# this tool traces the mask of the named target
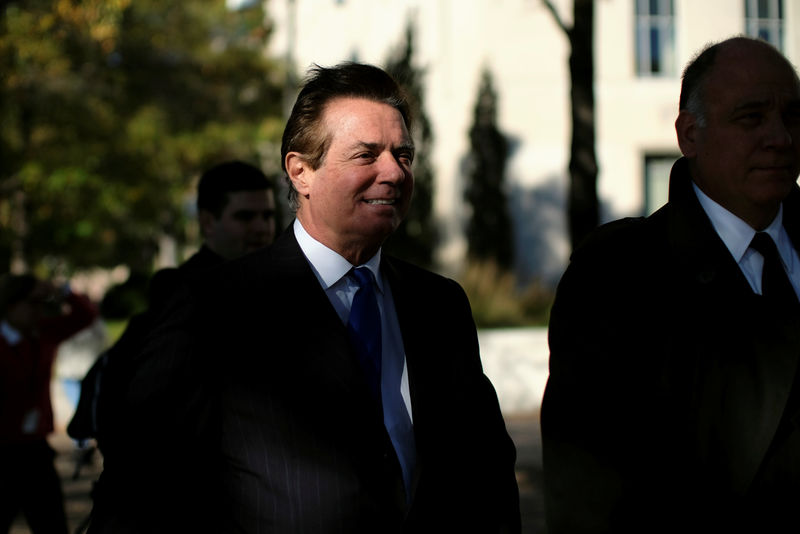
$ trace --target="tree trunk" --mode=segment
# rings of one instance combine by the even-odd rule
[[[571,98],[572,136],[569,168],[570,176],[570,186],[568,202],[568,216],[570,239],[573,250],[599,223],[599,210],[596,184],[598,171],[595,150],[595,113],[593,40],[594,0],[574,0],[574,23],[569,35],[571,47],[569,63],[571,79]]]

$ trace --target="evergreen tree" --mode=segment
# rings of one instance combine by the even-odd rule
[[[414,26],[410,21],[406,28],[405,41],[386,63],[386,71],[395,78],[404,90],[410,102],[414,123],[412,134],[415,145],[414,172],[415,180],[414,195],[409,212],[405,220],[385,244],[386,251],[429,269],[433,266],[433,254],[438,238],[432,215],[433,188],[434,180],[431,156],[433,137],[431,125],[424,109],[424,89],[423,82],[424,72],[413,65],[414,45]]]
[[[472,209],[467,228],[468,252],[470,259],[481,261],[494,261],[502,270],[510,270],[513,262],[513,244],[512,226],[507,203],[504,184],[504,177],[508,151],[508,142],[496,125],[497,105],[497,96],[493,86],[491,73],[484,69],[474,111],[473,125],[469,131],[471,150],[468,160],[468,182],[465,192],[465,197]]]

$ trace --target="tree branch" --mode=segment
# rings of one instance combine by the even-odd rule
[[[564,22],[551,0],[542,0],[544,7],[550,12],[554,19],[556,24],[561,28],[569,38],[572,32],[572,28],[567,27]]]

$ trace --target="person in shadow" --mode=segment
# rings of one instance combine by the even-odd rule
[[[135,415],[128,410],[125,397],[131,377],[136,374],[137,357],[149,333],[158,326],[158,319],[181,281],[200,277],[206,272],[224,263],[269,245],[275,237],[276,222],[275,185],[259,168],[238,159],[217,164],[202,174],[197,187],[197,213],[203,242],[199,250],[178,267],[161,269],[152,276],[148,289],[148,309],[132,317],[118,341],[101,355],[82,381],[81,394],[76,411],[66,430],[76,440],[94,439],[103,456],[104,464],[110,467],[93,490],[93,499],[102,500],[115,479],[106,475],[115,473],[117,462],[125,462],[128,457],[141,453],[133,449],[139,441],[129,439],[128,430],[148,426],[134,423]],[[143,436],[157,444],[159,437],[144,429]]]
[[[136,532],[247,532],[313,533],[520,532],[520,522],[514,446],[506,430],[493,387],[482,371],[476,330],[466,295],[456,282],[381,253],[381,245],[407,214],[413,190],[411,120],[408,104],[396,82],[381,68],[346,62],[330,68],[314,67],[298,96],[283,134],[282,157],[296,219],[271,246],[222,266],[197,283],[187,285],[149,342],[129,397],[157,435],[170,444],[155,461],[139,462],[126,479],[127,492],[117,502],[108,524],[121,524]],[[92,532],[114,531],[99,523]]]
[[[30,275],[5,274],[0,279],[0,533],[8,533],[17,515],[22,511],[33,534],[67,534],[67,526],[60,480],[54,465],[54,452],[46,438],[55,430],[50,390],[52,370],[59,344],[92,324],[97,316],[97,310],[87,297],[73,293],[67,288],[56,288],[53,284]]]
[[[798,379],[800,352],[800,192],[796,182],[800,168],[800,83],[794,68],[771,44],[737,36],[705,48],[684,70],[676,129],[682,156],[671,169],[668,203],[648,218],[625,219],[602,227],[576,250],[558,288],[550,323],[550,372],[541,413],[547,525],[552,534],[590,532],[791,532],[800,530],[796,504],[800,498],[800,383]]]
[[[232,160],[215,165],[202,174],[197,187],[197,213],[203,244],[197,252],[178,268],[184,274],[197,273],[264,247],[272,243],[276,232],[275,184],[258,168],[242,161]]]

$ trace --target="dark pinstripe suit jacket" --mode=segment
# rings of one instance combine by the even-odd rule
[[[154,338],[147,361],[171,378],[160,393],[174,408],[162,409],[162,431],[172,437],[169,448],[173,463],[159,488],[170,504],[161,507],[157,523],[176,525],[194,509],[203,517],[192,527],[217,532],[278,533],[519,532],[519,500],[514,471],[515,450],[505,428],[494,389],[482,371],[475,328],[466,296],[457,283],[395,259],[384,258],[382,266],[394,297],[406,352],[418,459],[411,502],[405,500],[398,463],[385,430],[380,409],[372,400],[348,343],[346,331],[304,257],[290,228],[269,248],[223,266],[193,290],[195,298],[171,313],[169,323]],[[151,391],[157,387],[145,378],[155,373],[143,370],[139,386]],[[141,404],[148,404],[148,394],[139,394]]]

